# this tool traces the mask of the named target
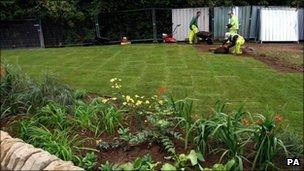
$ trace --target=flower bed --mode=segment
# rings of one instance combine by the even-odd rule
[[[267,118],[260,114],[254,114],[243,111],[242,107],[232,112],[225,111],[225,103],[219,102],[215,104],[214,111],[209,118],[193,114],[193,99],[187,98],[176,100],[170,95],[166,93],[166,87],[161,87],[152,98],[139,95],[132,95],[121,92],[122,80],[118,78],[111,79],[109,83],[114,92],[109,96],[103,96],[88,93],[83,90],[73,90],[67,86],[63,86],[53,79],[45,79],[40,83],[35,82],[14,69],[6,66],[5,74],[1,79],[1,122],[2,128],[36,147],[42,148],[64,160],[70,160],[87,170],[179,170],[230,170],[284,168],[284,157],[289,156],[303,157],[303,150],[300,146],[303,142],[295,136],[283,137],[284,121],[281,115],[275,114]]]

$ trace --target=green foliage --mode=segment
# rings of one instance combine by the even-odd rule
[[[48,75],[45,75],[43,80],[39,83],[35,82],[24,74],[23,74],[21,70],[13,67],[9,65],[5,65],[6,72],[5,76],[1,77],[0,87],[0,91],[1,99],[0,98],[1,106],[0,112],[2,117],[13,115],[27,113],[35,113],[38,108],[43,106],[49,102],[49,101],[53,101],[59,104],[67,106],[71,106],[73,103],[72,90],[68,87],[64,85],[59,84],[55,78]]]
[[[167,152],[168,154],[175,155],[176,151],[174,143],[172,142],[173,141],[168,138],[170,137],[163,136],[161,137],[160,137],[162,145]]]
[[[84,89],[78,89],[76,90],[75,90],[74,94],[74,98],[78,100],[78,99],[82,99],[89,93]]]
[[[97,163],[97,157],[94,152],[90,152],[92,153],[86,153],[86,156],[83,158],[82,159],[80,163],[80,167],[84,168],[85,170],[92,171]]]
[[[176,155],[171,159],[175,160],[174,166],[170,164],[167,163],[162,166],[161,170],[166,170],[170,169],[177,170],[189,170],[192,168],[198,167],[196,169],[201,168],[199,161],[204,161],[204,159],[201,153],[193,150],[192,149],[188,155],[182,154]]]
[[[158,162],[156,163],[152,160],[151,155],[147,154],[140,158],[137,158],[133,163],[134,170],[145,171],[150,171],[154,170],[155,167],[159,164]]]
[[[242,107],[235,112],[231,114],[227,114],[223,113],[225,108],[225,104],[217,101],[216,106],[215,114],[208,120],[203,120],[200,122],[198,122],[198,128],[197,135],[194,139],[198,146],[201,151],[206,151],[207,142],[210,136],[212,136],[220,141],[226,145],[228,149],[227,150],[218,148],[215,149],[222,151],[224,151],[221,157],[220,162],[224,156],[227,155],[231,158],[235,159],[236,162],[234,164],[233,169],[242,170],[243,168],[243,159],[246,159],[243,154],[243,150],[245,145],[249,142],[251,136],[255,131],[255,129],[247,128],[241,123],[241,119],[244,118],[245,112],[242,111]]]
[[[49,128],[55,129],[54,128],[61,130],[67,129],[72,126],[73,126],[72,122],[68,118],[68,116],[67,109],[64,107],[54,103],[50,103],[40,109],[37,114],[32,117],[32,121],[34,119],[38,120],[36,122]]]
[[[104,128],[108,134],[113,134],[116,129],[121,125],[122,118],[122,114],[120,110],[116,109],[114,106],[110,105],[108,106],[107,106],[101,110],[100,109],[97,113],[98,120]]]
[[[205,6],[223,6],[246,5],[275,5],[284,6],[282,5],[290,6],[303,7],[304,5],[303,1],[299,0],[288,0],[278,1],[264,0],[260,1],[252,0],[254,1],[239,0],[235,1],[229,0],[188,0],[175,1],[169,0],[161,0],[151,1],[147,0],[141,1],[120,1],[116,0],[112,1],[100,0],[77,0],[55,1],[13,1],[5,0],[0,2],[0,8],[3,9],[0,14],[2,19],[7,19],[22,18],[30,16],[38,15],[42,17],[65,18],[72,19],[70,18],[75,18],[79,19],[84,17],[84,16],[88,17],[95,16],[102,12],[133,9],[142,8],[160,7],[165,8],[175,7],[176,8],[190,7]]]
[[[76,122],[77,127],[81,128],[82,129],[86,129],[91,131],[95,133],[95,137],[99,136],[104,130],[97,116],[97,112],[102,109],[99,105],[89,104],[83,102],[79,100],[75,105],[73,121]]]
[[[176,171],[177,170],[176,167],[169,163],[165,163],[163,166],[162,164],[161,171]]]
[[[257,163],[260,167],[260,169],[267,170],[270,168],[276,168],[273,163],[273,160],[280,149],[284,150],[287,157],[288,153],[287,150],[284,144],[281,140],[277,138],[277,134],[275,129],[276,125],[274,119],[266,117],[261,124],[259,124],[257,128],[257,132],[255,132],[254,139],[257,151],[256,152],[252,167],[252,169],[256,169],[257,165]]]
[[[186,149],[188,145],[188,140],[190,135],[190,138],[192,138],[192,134],[193,135],[191,131],[192,131],[191,127],[193,126],[194,122],[192,117],[193,113],[193,100],[189,98],[185,98],[180,100],[175,101],[171,95],[168,99],[168,104],[171,109],[172,111],[173,109],[173,115],[179,118],[181,125],[185,132],[187,132],[185,139],[185,149]]]
[[[200,170],[209,171],[230,171],[235,164],[236,163],[234,159],[230,160],[224,165],[222,164],[214,164],[212,168],[204,168]]]
[[[98,168],[102,171],[117,171],[121,170],[119,167],[119,165],[110,163],[107,161],[105,162],[107,163],[101,164],[102,165]]]
[[[78,139],[77,135],[73,136],[71,136],[71,132],[67,130],[60,130],[56,129],[52,131],[43,126],[39,127],[34,127],[30,128],[29,133],[29,137],[26,141],[29,143],[34,145],[35,147],[42,148],[50,153],[55,155],[64,160],[68,160],[77,161],[77,156],[76,158],[75,153],[78,149],[76,148],[81,144],[79,143],[83,142]]]
[[[293,157],[297,157],[302,156],[304,155],[303,143],[304,145],[303,139],[298,134],[293,131],[292,131],[289,129],[283,129],[285,130],[281,133],[283,134],[279,134],[278,137],[285,145],[285,146],[290,154],[289,155]]]

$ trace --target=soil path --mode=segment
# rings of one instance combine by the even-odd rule
[[[303,51],[304,49],[303,44],[287,43],[267,43],[262,44],[256,43],[246,43],[245,47],[243,49],[243,53],[242,57],[252,57],[255,59],[263,62],[272,68],[280,72],[291,73],[300,72],[304,72],[304,66],[294,64],[287,61],[282,60],[282,58],[280,58],[274,55],[270,55],[268,54],[273,54],[268,52],[273,52],[277,54],[284,53],[288,53],[296,55],[299,55],[302,59],[303,61]],[[198,44],[200,45],[195,45],[199,52],[207,52],[211,50],[209,49],[213,49],[219,47],[219,44],[210,45],[202,44]]]

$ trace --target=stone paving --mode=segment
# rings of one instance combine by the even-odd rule
[[[12,138],[7,132],[0,130],[0,137],[1,149],[0,158],[1,166],[0,170],[85,170],[76,166],[70,161],[64,161],[55,156],[50,154],[50,153],[38,148],[33,147],[33,146],[24,142],[20,139],[16,138]]]

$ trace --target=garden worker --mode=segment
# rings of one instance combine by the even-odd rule
[[[189,42],[190,44],[197,43],[197,38],[196,34],[199,32],[198,25],[197,26],[198,19],[201,13],[199,10],[196,14],[197,15],[193,17],[190,23],[189,28],[190,26],[189,38]]]
[[[230,33],[235,33],[235,35],[238,31],[239,27],[238,17],[236,15],[235,16],[233,12],[229,12],[231,13],[228,13],[229,17],[229,22],[226,26],[229,30]]]
[[[234,33],[227,32],[225,35],[225,39],[223,43],[223,46],[228,43],[229,43],[227,47],[229,50],[232,46],[233,48],[231,52],[234,54],[242,54],[241,46],[244,45],[245,41],[245,40],[241,35]]]

